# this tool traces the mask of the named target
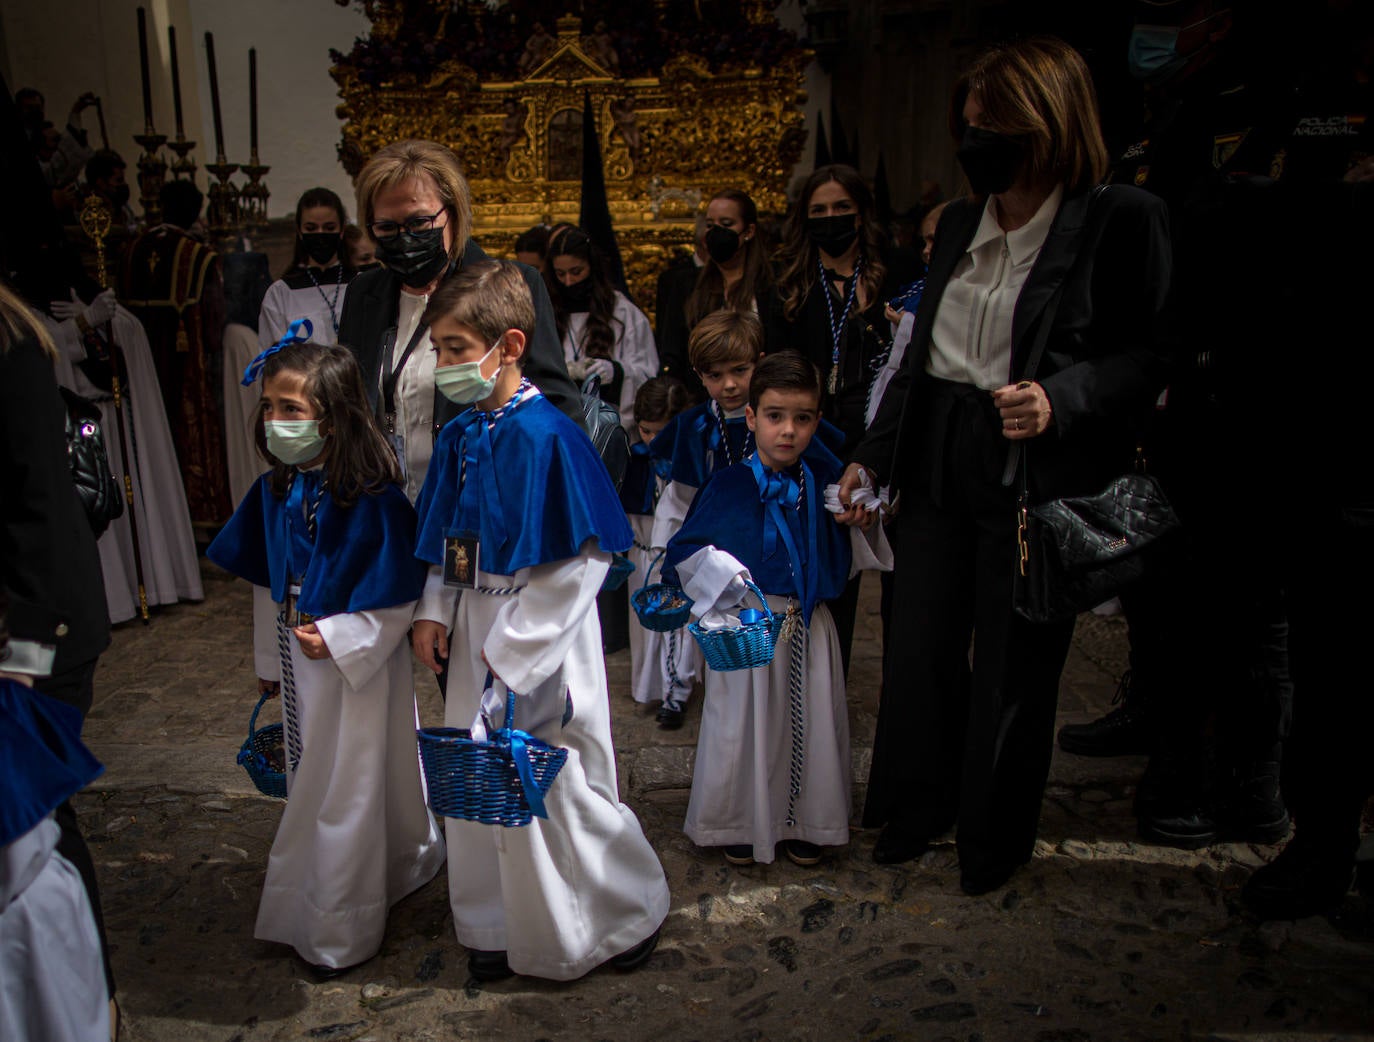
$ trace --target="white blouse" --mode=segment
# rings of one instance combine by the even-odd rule
[[[932,339],[925,372],[939,378],[992,390],[1010,383],[1013,318],[1018,297],[1043,245],[1062,201],[1062,188],[1057,185],[1028,223],[1016,230],[1004,233],[997,220],[995,197],[988,198],[980,225],[942,294],[933,324]]]

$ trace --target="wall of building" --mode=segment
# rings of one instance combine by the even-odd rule
[[[214,160],[214,137],[204,32],[214,32],[227,161],[246,164],[249,156],[248,49],[257,48],[260,161],[273,169],[267,174],[270,217],[290,215],[301,192],[318,184],[336,190],[352,208],[352,183],[338,163],[335,148],[339,138],[336,88],[329,74],[331,47],[346,51],[369,24],[359,11],[322,0],[146,0],[154,118],[156,130],[171,137],[174,131],[167,25],[176,26],[186,137],[198,142],[192,158],[199,164],[198,184],[208,186],[204,165]],[[31,85],[46,95],[48,119],[62,122],[73,100],[88,89],[101,96],[111,145],[133,166],[140,151],[132,136],[143,131],[135,0],[4,0],[0,18],[0,62],[12,90]],[[94,110],[86,112],[83,126],[99,141]]]

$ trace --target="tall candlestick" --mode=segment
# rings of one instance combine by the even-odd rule
[[[140,6],[137,10],[137,18],[143,106],[145,121],[145,134],[153,134],[150,75],[146,28],[146,9]]]
[[[258,147],[258,118],[257,97],[256,48],[250,48],[249,53],[250,88],[250,151],[255,163]]]
[[[214,125],[216,140],[217,161],[222,164],[225,158],[220,101],[218,89],[216,64],[214,51],[213,34],[207,30],[205,36]]]
[[[179,68],[176,44],[175,27],[169,25],[168,30],[169,48],[171,68],[176,133],[178,138],[184,138],[182,101],[179,78]]]

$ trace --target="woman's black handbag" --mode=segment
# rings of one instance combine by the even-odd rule
[[[66,407],[66,435],[69,463],[73,482],[95,536],[99,538],[111,522],[123,515],[124,497],[118,483],[111,473],[107,448],[100,424],[101,412],[96,404],[66,388],[60,388]]]
[[[619,411],[600,397],[600,378],[594,375],[585,380],[581,388],[583,418],[586,429],[617,490],[622,484],[630,456],[629,437],[621,423]]]
[[[1107,601],[1143,574],[1151,547],[1179,526],[1178,518],[1154,478],[1142,471],[1119,476],[1097,495],[1055,499],[1033,507],[1028,506],[1024,445],[1021,460],[1022,480],[1018,506],[1018,565],[1014,575],[1014,607],[1017,613],[1031,622],[1049,622],[1069,617]]]

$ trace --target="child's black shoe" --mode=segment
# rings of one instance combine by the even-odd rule
[[[730,845],[722,848],[725,860],[732,865],[741,866],[746,866],[754,864],[753,849],[752,845]]]
[[[654,931],[648,938],[609,960],[611,967],[621,971],[628,971],[636,969],[645,963],[655,950],[660,934],[661,928]]]
[[[783,840],[784,853],[794,863],[803,867],[810,867],[820,863],[822,857],[822,848],[814,843],[796,839]]]
[[[502,951],[469,950],[469,973],[473,979],[483,982],[493,982],[509,978],[515,974],[507,962],[507,953]]]
[[[656,716],[660,729],[667,730],[676,730],[682,728],[686,714],[682,707],[665,701],[658,711]]]

